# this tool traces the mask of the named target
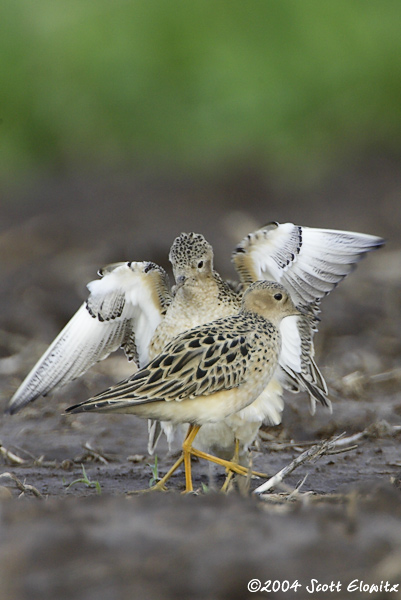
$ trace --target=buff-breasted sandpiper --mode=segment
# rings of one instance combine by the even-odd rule
[[[253,441],[262,422],[279,424],[283,407],[282,386],[292,391],[307,390],[312,400],[327,403],[325,383],[313,360],[313,326],[320,299],[331,291],[353,268],[356,262],[367,252],[382,245],[384,240],[375,236],[343,231],[315,229],[286,224],[273,223],[246,236],[233,253],[233,260],[242,282],[234,291],[213,269],[213,249],[200,234],[183,234],[176,239],[170,252],[176,283],[173,300],[170,293],[165,272],[152,263],[118,263],[101,270],[102,279],[89,283],[90,295],[87,301],[59,335],[19,388],[10,403],[9,412],[15,412],[39,396],[85,372],[90,366],[120,346],[142,367],[178,334],[190,328],[220,317],[232,315],[238,310],[243,289],[256,279],[274,279],[282,282],[295,303],[310,307],[310,316],[295,317],[284,320],[281,325],[283,342],[279,368],[267,388],[253,404],[224,422],[203,427],[197,439],[197,443],[220,454],[231,454],[235,438],[239,438],[244,449]],[[171,439],[172,428],[169,422],[166,428]],[[157,427],[153,426],[151,430],[153,442]]]
[[[243,289],[258,278],[282,280],[295,303],[308,307],[308,314],[287,319],[281,323],[283,346],[276,373],[258,399],[245,409],[218,423],[209,424],[201,428],[196,441],[197,447],[225,458],[232,456],[236,440],[240,442],[241,453],[245,456],[247,448],[253,442],[262,423],[273,425],[280,423],[283,406],[283,387],[293,392],[308,391],[314,409],[316,400],[330,407],[326,383],[314,361],[313,335],[316,329],[316,319],[321,298],[326,295],[353,269],[353,265],[369,250],[381,245],[383,241],[378,237],[348,232],[303,228],[288,224],[280,225],[273,223],[248,235],[237,247],[233,254],[233,260],[242,281],[235,291],[213,270],[213,249],[200,234],[182,234],[174,242],[170,252],[170,259],[179,289],[163,320],[158,327],[152,344],[159,350],[181,327],[209,321],[217,316],[231,315],[238,309]],[[171,442],[174,436],[174,430],[169,422],[161,425]],[[153,450],[155,439],[150,438],[149,450]],[[158,430],[154,425],[151,433]]]
[[[191,464],[191,455],[210,458],[191,447],[200,426],[210,423],[218,423],[248,406],[258,397],[275,373],[281,349],[280,322],[287,317],[301,315],[284,287],[274,282],[261,281],[252,284],[243,295],[242,304],[238,314],[220,319],[192,329],[178,336],[164,347],[163,351],[134,375],[93,398],[67,409],[67,413],[77,413],[90,411],[130,413],[145,418],[157,419],[177,424],[190,423],[190,428],[183,445],[183,460],[185,465],[186,491],[192,491]]]

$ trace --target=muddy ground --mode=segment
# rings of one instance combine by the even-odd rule
[[[387,237],[387,247],[367,257],[323,304],[322,322],[316,341],[318,362],[327,380],[334,409],[333,414],[320,408],[312,418],[306,397],[287,395],[282,427],[263,431],[253,451],[253,467],[272,476],[311,445],[344,432],[347,452],[328,455],[299,467],[268,495],[258,499],[251,491],[264,480],[251,480],[247,494],[235,490],[226,497],[215,492],[224,482],[224,473],[194,461],[195,496],[181,497],[184,481],[182,469],[171,480],[168,494],[125,495],[129,492],[150,487],[155,458],[147,456],[147,423],[134,417],[121,415],[64,415],[64,409],[127,375],[132,369],[119,354],[101,363],[80,380],[35,403],[15,416],[0,416],[0,599],[107,598],[311,598],[311,579],[337,586],[334,591],[316,592],[315,597],[401,598],[401,591],[350,591],[346,586],[355,579],[401,587],[401,457],[400,453],[401,399],[401,280],[399,166],[395,161],[381,160],[363,164],[302,198],[300,192],[274,190],[269,182],[250,170],[208,182],[114,174],[38,181],[3,193],[0,238],[1,279],[0,284],[0,407],[1,411],[25,374],[85,297],[85,283],[94,278],[98,266],[118,260],[153,260],[167,267],[168,248],[177,233],[193,230],[203,233],[215,247],[217,268],[224,276],[234,276],[229,263],[230,251],[245,233],[270,220],[363,231]],[[247,582],[252,579],[280,581],[280,591],[247,592]],[[159,475],[164,473],[174,460],[163,441],[157,451]],[[301,584],[297,591],[284,589],[296,580]],[[85,466],[88,482],[81,482]],[[306,476],[297,493],[292,493]]]

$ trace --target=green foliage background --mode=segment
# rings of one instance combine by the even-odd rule
[[[252,161],[285,176],[311,176],[348,157],[375,149],[399,152],[401,131],[401,2],[394,0],[3,0],[0,4],[0,174],[3,180],[34,169],[134,168],[139,165],[157,165],[170,168],[216,170],[227,164]]]

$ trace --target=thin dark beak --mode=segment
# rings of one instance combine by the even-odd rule
[[[176,285],[177,287],[181,287],[185,282],[186,281],[186,277],[183,275],[181,275],[177,277],[176,281]]]

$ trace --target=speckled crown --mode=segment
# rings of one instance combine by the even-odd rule
[[[195,257],[198,259],[206,255],[210,257],[213,255],[213,250],[211,245],[206,240],[203,235],[191,232],[192,233],[181,233],[174,241],[169,254],[169,261],[177,266],[188,264],[188,256]]]

